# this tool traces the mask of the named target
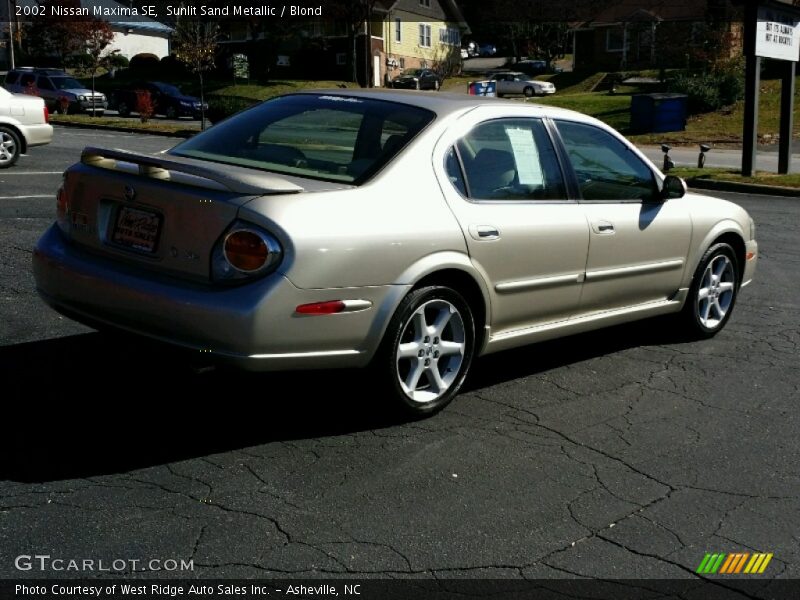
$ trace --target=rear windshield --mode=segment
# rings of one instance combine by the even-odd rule
[[[85,89],[85,85],[72,78],[66,77],[52,77],[50,78],[56,89],[64,90],[65,89]]]
[[[317,179],[359,184],[365,181],[391,160],[411,139],[433,120],[435,114],[421,108],[393,102],[336,95],[299,94],[279,97],[256,106],[225,121],[175,147],[171,154]]]

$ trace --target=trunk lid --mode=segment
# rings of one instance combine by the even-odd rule
[[[105,257],[167,274],[204,282],[210,280],[210,259],[214,246],[236,217],[239,207],[256,197],[271,194],[291,194],[301,192],[303,188],[284,177],[252,170],[167,155],[154,156],[89,147],[84,150],[80,162],[69,169],[65,175],[64,190],[69,207],[67,215],[60,223],[72,242]]]

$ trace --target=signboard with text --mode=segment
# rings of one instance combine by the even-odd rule
[[[756,31],[756,41],[755,56],[797,62],[800,58],[800,19],[796,16],[778,9],[763,7],[759,7]]]

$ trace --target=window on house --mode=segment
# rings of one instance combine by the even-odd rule
[[[419,5],[422,6],[429,8],[431,7],[431,0],[419,0]]]
[[[340,66],[346,65],[346,53],[337,53],[336,56],[336,64]]]
[[[623,50],[624,40],[624,31],[622,27],[618,27],[614,28],[606,29],[606,51],[611,52],[619,52]]]
[[[402,22],[400,18],[394,20],[394,38],[397,43],[402,42]]]
[[[405,67],[405,60],[402,56],[400,59],[399,57],[399,67],[400,69],[404,69]]]
[[[431,26],[426,24],[419,24],[419,46],[428,48],[431,47]]]
[[[439,30],[439,41],[444,44],[457,46],[460,45],[460,33],[458,29],[452,28],[444,28]]]

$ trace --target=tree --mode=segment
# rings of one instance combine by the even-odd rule
[[[181,17],[177,21],[173,39],[173,45],[176,57],[199,77],[201,109],[201,129],[205,129],[205,102],[203,73],[215,67],[215,60],[216,48],[220,29],[216,23],[208,21],[202,21]]]
[[[44,58],[56,57],[59,61],[61,67],[65,65],[68,57],[74,54],[84,52],[87,33],[93,28],[91,22],[73,18],[66,18],[54,16],[51,11],[51,7],[58,6],[66,8],[80,8],[80,0],[37,0],[37,4],[42,8],[41,14],[25,26],[25,39],[28,55]]]
[[[119,53],[118,49],[106,54],[103,54],[108,45],[113,41],[114,35],[109,24],[105,21],[97,19],[93,19],[86,22],[86,37],[85,41],[86,53],[89,58],[88,65],[92,80],[92,97],[94,100],[95,90],[95,81],[97,72],[100,67],[110,65],[112,56]]]

